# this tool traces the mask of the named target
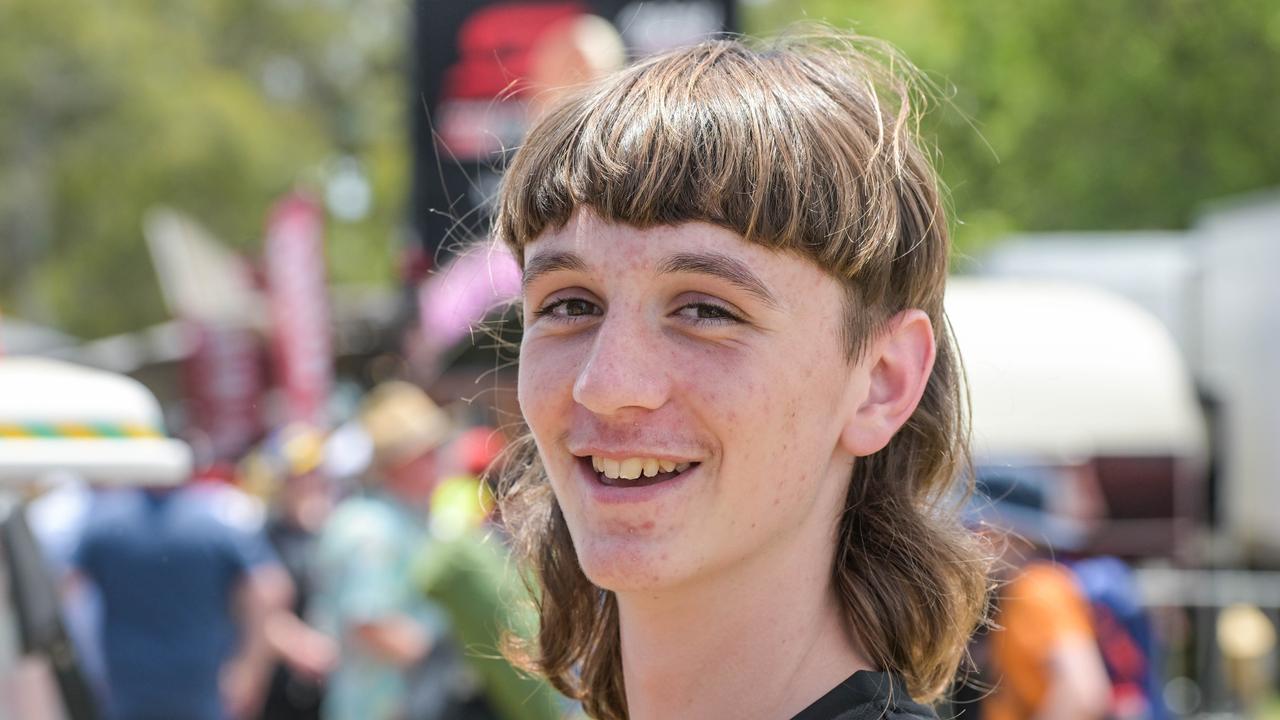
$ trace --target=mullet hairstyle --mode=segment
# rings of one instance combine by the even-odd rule
[[[717,39],[655,56],[575,92],[537,122],[508,168],[496,202],[495,233],[523,264],[523,248],[545,231],[563,227],[577,210],[587,209],[607,221],[645,228],[700,220],[732,230],[749,242],[808,259],[839,280],[846,291],[843,339],[852,363],[897,312],[914,307],[929,313],[938,345],[935,364],[919,407],[883,451],[856,460],[838,530],[832,581],[851,631],[876,667],[901,675],[911,695],[929,702],[946,690],[983,611],[991,554],[959,521],[955,489],[969,473],[967,399],[960,386],[962,368],[942,306],[950,244],[939,182],[917,132],[924,101],[919,74],[889,45],[823,28],[756,44],[744,39]],[[511,648],[524,666],[538,672],[597,719],[622,720],[627,717],[616,598],[586,578],[531,438],[527,433],[510,458],[500,489],[501,508],[519,556],[533,569],[538,635]]]

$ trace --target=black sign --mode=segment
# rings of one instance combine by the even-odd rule
[[[488,203],[495,193],[501,166],[527,130],[539,102],[537,78],[556,71],[558,55],[570,35],[584,26],[599,27],[598,21],[582,19],[589,15],[609,21],[618,56],[631,59],[700,40],[737,27],[733,0],[604,0],[521,2],[482,0],[417,0],[414,5],[411,78],[410,124],[414,158],[410,204],[412,232],[432,265],[441,265],[457,246],[483,236],[488,231]]]

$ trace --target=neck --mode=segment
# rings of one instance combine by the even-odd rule
[[[782,542],[770,554],[702,581],[695,587],[682,587],[661,593],[619,593],[618,600],[622,656],[629,717],[634,720],[681,717],[749,717],[790,718],[857,670],[871,668],[848,629],[831,585],[830,562],[793,562],[805,548]]]

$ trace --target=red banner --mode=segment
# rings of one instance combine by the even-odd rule
[[[267,226],[264,257],[272,330],[272,340],[276,382],[283,389],[285,422],[324,423],[324,407],[332,385],[333,363],[321,210],[315,202],[296,194],[285,197],[273,207]]]
[[[203,464],[218,460],[236,459],[258,438],[262,430],[261,402],[266,388],[259,337],[252,329],[223,326],[196,320],[187,320],[183,331],[189,334],[190,353],[184,361],[182,374],[188,414],[187,435],[198,455],[197,461]]]

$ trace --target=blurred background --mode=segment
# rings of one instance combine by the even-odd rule
[[[937,90],[922,127],[949,191],[957,250],[948,306],[970,377],[978,485],[974,523],[1009,529],[1030,541],[1013,566],[1045,561],[1071,568],[1111,686],[1105,717],[1280,717],[1274,626],[1280,617],[1280,284],[1270,274],[1280,257],[1280,3],[1234,0],[980,2],[823,0],[492,2],[480,0],[123,0],[113,3],[8,0],[0,8],[0,363],[36,358],[127,376],[150,392],[165,432],[187,442],[190,474],[234,487],[272,516],[292,479],[323,467],[325,493],[333,503],[359,493],[376,451],[367,421],[371,388],[406,380],[446,411],[451,429],[437,474],[480,475],[517,422],[511,346],[520,334],[504,304],[519,286],[508,257],[484,244],[488,205],[505,159],[556,91],[645,55],[725,31],[767,35],[800,20],[820,20],[894,42],[926,75]],[[49,470],[70,469],[94,485],[131,483],[98,467],[105,459],[30,461],[18,444],[41,434],[74,444],[78,437],[50,427],[89,422],[72,404],[33,431],[19,411],[69,386],[38,384],[48,368],[14,368],[0,400],[0,489],[12,510],[50,492]],[[300,472],[282,449],[302,426],[322,438],[323,460]],[[10,658],[39,649],[19,629],[11,633]],[[0,718],[37,717],[8,707],[0,697]]]

